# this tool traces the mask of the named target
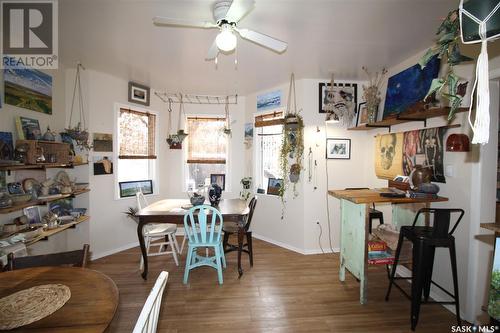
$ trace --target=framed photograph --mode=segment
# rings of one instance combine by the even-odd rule
[[[260,95],[257,96],[257,111],[259,111],[276,108],[281,106],[282,92],[281,90],[271,92]]]
[[[112,134],[100,133],[94,133],[93,136],[93,150],[96,152],[112,152],[113,150],[113,138]]]
[[[221,188],[224,192],[225,188],[225,174],[211,174],[210,177],[210,184],[216,184],[221,187]]]
[[[128,101],[134,103],[143,105],[148,106],[150,105],[150,88],[146,86],[133,82],[129,82],[128,89]]]
[[[27,207],[23,209],[23,214],[27,217],[28,221],[28,224],[40,224],[41,222],[41,217],[40,213],[39,208],[38,206],[30,206],[32,207]]]
[[[40,140],[42,136],[38,119],[34,119],[23,117],[16,117],[15,120],[16,124],[16,128],[18,136],[18,139],[23,140]]]
[[[151,194],[153,194],[153,187],[152,180],[143,180],[139,181],[135,181],[119,182],[120,196],[122,198],[127,197],[131,197],[135,196],[137,192],[142,191],[142,193],[146,195]]]
[[[270,179],[269,177],[268,182],[267,194],[272,195],[279,195],[280,191],[281,188],[283,187],[284,183],[283,179],[271,178]]]
[[[326,146],[326,159],[350,159],[351,149],[351,139],[344,139],[328,138]]]
[[[357,84],[353,83],[334,83],[334,88],[333,92],[329,92],[325,89],[331,85],[328,83],[319,83],[319,113],[326,113],[325,105],[331,103],[335,104],[335,107],[339,109],[346,109],[354,114],[356,112],[357,100]]]
[[[365,102],[358,104],[358,109],[356,122],[356,126],[361,126],[368,123],[368,116],[366,102]]]

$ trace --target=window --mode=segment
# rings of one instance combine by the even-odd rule
[[[279,159],[282,142],[283,122],[283,112],[276,112],[271,114],[260,115],[255,118],[255,131],[257,136],[256,159],[257,163],[256,172],[256,185],[260,188],[267,189],[268,181],[269,178],[282,178]]]
[[[156,132],[156,115],[152,113],[122,108],[120,108],[117,117],[117,135],[119,155],[118,158],[117,178],[118,182],[130,181],[151,180],[155,181],[156,142],[155,138]],[[156,190],[156,184],[152,187]]]
[[[188,136],[185,143],[187,145],[186,160],[186,176],[185,183],[187,191],[195,189],[200,185],[210,183],[210,174],[226,174],[226,182],[228,178],[227,173],[228,139],[226,134],[223,132],[226,122],[225,118],[195,117],[188,117],[186,123]]]

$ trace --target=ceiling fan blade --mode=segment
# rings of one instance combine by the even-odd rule
[[[228,22],[239,22],[246,14],[252,10],[255,4],[254,0],[233,0],[229,9],[225,17]]]
[[[215,23],[207,21],[198,21],[183,19],[160,17],[159,18],[158,16],[153,18],[153,22],[155,25],[166,26],[179,26],[184,27],[203,28],[207,29],[212,28],[218,28],[218,27]]]
[[[219,50],[216,44],[216,43],[215,39],[211,46],[209,50],[205,59],[207,61],[208,61],[212,60],[216,58],[219,52]]]
[[[247,29],[243,29],[235,28],[235,29],[240,35],[243,38],[251,41],[268,48],[278,53],[282,53],[286,50],[288,45],[287,43],[261,33]]]

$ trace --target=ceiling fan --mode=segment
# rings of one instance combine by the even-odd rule
[[[184,19],[161,17],[154,17],[152,22],[156,25],[163,26],[190,27],[196,28],[211,29],[218,28],[220,32],[216,37],[209,50],[205,60],[211,60],[216,58],[220,51],[227,53],[233,51],[236,47],[237,41],[236,32],[243,38],[265,47],[279,53],[283,53],[287,48],[287,43],[264,34],[251,30],[243,28],[239,28],[237,25],[240,20],[253,9],[255,2],[252,0],[235,0],[231,1],[223,0],[216,2],[213,8],[213,16],[216,22],[203,21],[199,21]]]

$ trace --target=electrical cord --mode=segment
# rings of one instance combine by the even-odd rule
[[[319,225],[320,231],[318,239],[318,243],[321,250],[322,254],[325,254],[323,247],[322,249],[321,241],[322,233],[323,233],[321,224],[318,221],[317,223],[318,227]]]
[[[326,159],[325,162],[326,182],[326,186],[327,188],[325,192],[326,200],[327,213],[328,231],[328,237],[330,249],[332,253],[334,253],[331,236],[331,221],[330,217],[329,198],[328,190],[329,182],[328,163],[328,159]],[[326,122],[325,124],[325,143],[328,136]]]

